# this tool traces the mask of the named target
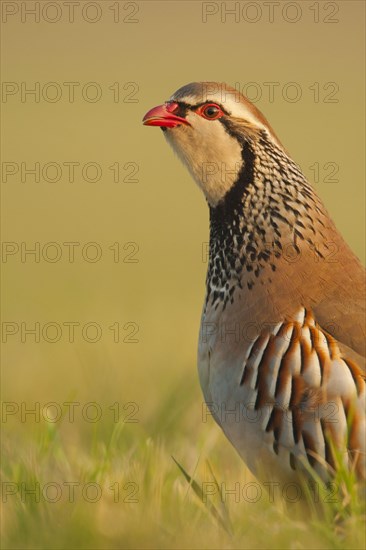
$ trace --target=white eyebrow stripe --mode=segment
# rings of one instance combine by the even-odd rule
[[[208,94],[205,100],[209,102],[213,102],[223,106],[229,115],[243,119],[259,128],[265,130],[274,139],[268,127],[262,123],[248,107],[241,101],[236,101],[229,97],[224,98],[224,101],[221,93]],[[169,101],[180,101],[192,107],[198,104],[197,103],[198,98],[194,94],[176,98],[174,94],[170,97]]]

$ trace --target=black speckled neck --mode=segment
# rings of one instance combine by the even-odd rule
[[[321,236],[320,220],[318,214],[323,214],[315,203],[313,191],[296,164],[287,156],[285,152],[270,141],[264,132],[259,133],[257,140],[245,140],[240,133],[235,133],[235,129],[230,122],[224,124],[227,129],[241,143],[243,164],[235,183],[216,207],[210,207],[210,247],[209,262],[206,283],[207,290],[206,305],[217,309],[220,305],[224,309],[229,302],[233,304],[236,290],[251,291],[256,283],[271,283],[271,277],[263,278],[261,274],[266,266],[270,268],[269,273],[276,271],[276,258],[280,258],[284,238],[286,246],[290,241],[295,251],[299,251],[298,243],[305,238],[312,246],[315,233],[314,226],[318,225],[317,234]],[[247,274],[243,280],[243,271]],[[317,219],[315,223],[314,213]]]

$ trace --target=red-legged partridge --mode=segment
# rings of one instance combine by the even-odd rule
[[[259,110],[237,91],[222,83],[190,83],[180,89],[164,104],[149,111],[143,121],[145,125],[161,127],[167,140],[185,164],[207,199],[210,212],[210,239],[206,297],[203,310],[198,356],[199,377],[206,402],[216,420],[253,473],[263,481],[286,481],[296,479],[299,472],[313,468],[324,479],[338,466],[339,458],[361,478],[365,477],[365,271],[335,227],[319,197],[282,145],[273,130]]]

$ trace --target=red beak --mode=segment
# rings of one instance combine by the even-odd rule
[[[162,127],[173,128],[177,126],[182,124],[186,125],[190,125],[188,121],[184,118],[176,115],[174,113],[179,104],[171,102],[173,103],[169,103],[155,107],[146,113],[143,119],[143,124],[150,126],[158,126]]]

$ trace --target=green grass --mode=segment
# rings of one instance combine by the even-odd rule
[[[243,497],[243,488],[256,482],[214,422],[197,422],[201,400],[197,380],[192,378],[178,384],[180,393],[167,388],[157,406],[137,423],[114,422],[111,415],[94,424],[81,421],[70,423],[65,415],[58,423],[42,422],[22,425],[6,422],[3,432],[2,481],[2,549],[65,548],[103,549],[116,548],[234,548],[287,548],[291,549],[312,548],[364,548],[364,507],[352,475],[340,471],[336,484],[340,489],[333,502],[329,502],[329,489],[321,488],[317,506],[290,505],[278,496],[272,504],[264,491],[256,503],[257,485]],[[39,502],[30,494],[26,499],[21,490],[22,484],[28,489],[48,487],[47,499],[40,496]],[[236,487],[240,489],[239,497],[224,491]],[[75,481],[74,499],[69,491],[70,483]]]

